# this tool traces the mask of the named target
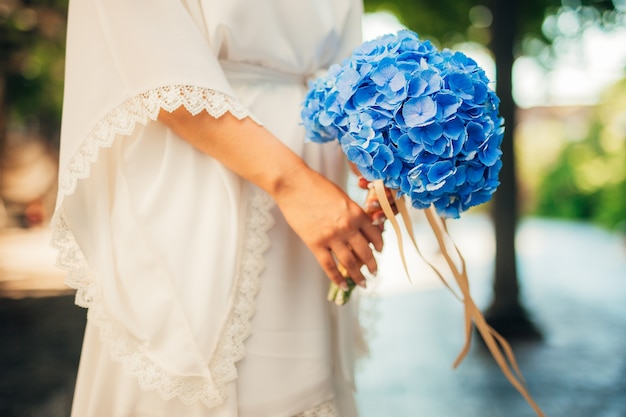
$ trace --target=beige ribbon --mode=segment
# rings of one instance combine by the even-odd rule
[[[423,256],[417,245],[411,221],[403,198],[396,199],[396,194],[392,190],[392,195],[411,241],[418,254],[435,273],[447,288],[464,304],[465,316],[465,343],[453,365],[454,369],[461,363],[469,351],[471,344],[472,321],[478,330],[488,348],[507,379],[527,401],[539,417],[546,417],[529,394],[524,380],[511,348],[506,339],[502,336],[489,325],[471,297],[465,261],[458,248],[449,235],[445,226],[443,219],[438,216],[433,206],[424,210],[428,222],[435,235],[441,252],[463,296],[460,296],[456,293],[440,271]],[[410,281],[410,276],[404,253],[404,247],[401,230],[386,194],[384,185],[382,180],[375,180],[373,184],[378,200],[385,215],[392,225],[396,233],[399,250],[404,269]],[[460,269],[456,264],[448,247],[451,246],[460,263]]]

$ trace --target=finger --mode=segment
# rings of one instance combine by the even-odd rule
[[[370,214],[376,210],[380,209],[381,205],[378,196],[372,187],[368,192],[363,206],[366,213]],[[396,200],[394,199],[390,189],[385,188],[385,194],[386,198],[390,205],[394,214],[397,214]]]
[[[370,181],[361,176],[358,179],[358,186],[363,189],[368,189],[369,187]]]
[[[377,263],[369,243],[366,239],[362,234],[356,234],[349,242],[349,246],[360,262],[358,263],[361,265],[365,265],[369,271],[372,275],[376,275],[377,271]]]
[[[387,218],[385,214],[382,210],[380,210],[371,214],[372,224],[376,226],[382,226]]]
[[[379,226],[372,223],[372,219],[368,217],[366,222],[362,223],[360,229],[361,232],[367,241],[373,243],[374,247],[378,252],[382,251],[383,246],[383,242],[382,231]]]
[[[376,199],[368,199],[364,204],[363,208],[366,213],[371,215],[371,213],[373,213],[381,209],[380,202]]]
[[[323,250],[318,253],[314,254],[318,262],[329,279],[337,286],[344,291],[348,291],[348,285],[346,281],[346,277],[342,275],[337,267],[337,264],[330,251],[328,250]]]
[[[342,243],[338,243],[331,248],[337,260],[346,270],[349,277],[358,285],[362,287],[366,287],[365,278],[360,270],[362,263],[358,257],[355,254],[350,246]]]

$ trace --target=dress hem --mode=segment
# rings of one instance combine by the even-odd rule
[[[244,231],[246,235],[241,248],[241,261],[234,288],[234,300],[213,358],[205,368],[198,371],[198,375],[177,375],[163,368],[153,360],[140,341],[130,334],[123,324],[111,317],[99,293],[98,282],[91,274],[86,260],[63,212],[63,198],[74,193],[78,180],[89,177],[91,165],[96,162],[101,149],[111,147],[115,139],[132,133],[137,123],[146,124],[151,120],[156,120],[160,110],[172,111],[183,106],[193,115],[205,111],[217,118],[228,112],[239,119],[249,117],[258,122],[243,105],[233,98],[213,90],[184,85],[162,87],[145,92],[124,102],[97,123],[95,127],[59,174],[59,195],[56,212],[52,222],[52,246],[58,250],[57,265],[67,272],[65,284],[76,290],[75,304],[89,309],[88,318],[99,328],[102,340],[110,349],[113,359],[122,363],[126,371],[137,378],[142,390],[156,390],[163,399],[179,398],[182,402],[189,404],[199,401],[209,408],[222,404],[225,400],[223,390],[226,384],[238,378],[235,363],[245,356],[244,342],[250,335],[251,329],[250,322],[255,310],[255,299],[259,286],[259,276],[264,267],[263,255],[270,245],[267,233],[274,223],[270,212],[273,202],[268,195],[256,187],[252,187]]]

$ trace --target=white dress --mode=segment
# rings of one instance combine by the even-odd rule
[[[54,245],[60,250],[59,263],[68,270],[67,284],[77,289],[76,303],[90,309],[72,412],[73,417],[228,417],[355,416],[352,371],[359,335],[354,302],[340,309],[324,300],[328,282],[312,255],[289,228],[268,195],[188,144],[155,119],[160,109],[172,110],[183,105],[194,114],[205,110],[217,118],[229,111],[238,118],[252,117],[304,158],[309,165],[339,183],[345,174],[341,154],[336,146],[305,143],[299,114],[307,79],[348,55],[360,40],[361,2],[356,0],[70,0],[65,93],[57,207],[54,219]]]

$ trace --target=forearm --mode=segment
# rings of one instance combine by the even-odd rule
[[[158,118],[200,151],[218,160],[234,172],[268,192],[276,202],[288,224],[310,249],[330,279],[342,288],[348,288],[345,279],[337,268],[335,258],[344,266],[350,276],[357,284],[365,285],[365,278],[360,269],[364,263],[372,273],[376,271],[376,261],[369,245],[370,241],[378,251],[382,248],[382,234],[364,211],[333,183],[306,165],[303,160],[267,130],[249,119],[239,120],[228,113],[219,118],[203,113],[193,116],[182,107],[170,113],[162,110]]]
[[[263,189],[276,198],[284,188],[291,186],[290,182],[304,171],[310,170],[298,155],[294,153],[266,129],[248,118],[240,120],[228,113],[216,118],[204,112],[194,116],[182,107],[172,112],[161,111],[158,118],[186,141],[202,152],[218,160],[232,171]]]

